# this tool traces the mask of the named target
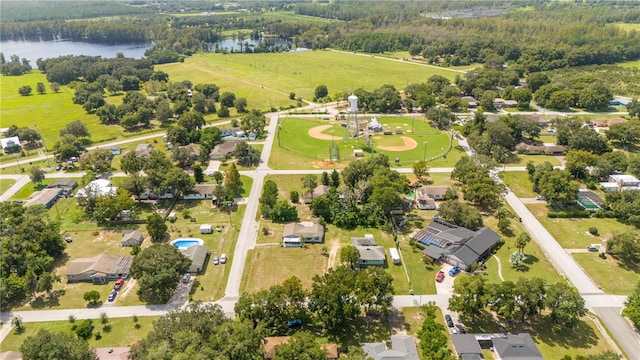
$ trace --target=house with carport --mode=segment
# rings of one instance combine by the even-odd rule
[[[116,280],[121,277],[128,277],[133,260],[133,256],[117,256],[106,254],[101,254],[90,258],[81,258],[73,260],[68,265],[65,274],[69,283],[76,282],[83,282],[87,281],[96,284],[103,284],[112,280]]]
[[[296,223],[290,223],[285,225],[282,238],[283,240],[283,247],[301,247],[305,243],[323,243],[325,231],[324,226],[315,222],[298,222]]]

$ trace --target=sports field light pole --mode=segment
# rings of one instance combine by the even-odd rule
[[[426,152],[428,141],[424,141],[423,143],[424,145],[424,149],[423,162],[426,161]]]

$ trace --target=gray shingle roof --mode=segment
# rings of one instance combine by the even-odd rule
[[[501,360],[542,360],[543,358],[530,335],[526,333],[521,333],[519,334],[508,334],[503,338],[493,338],[493,345]]]

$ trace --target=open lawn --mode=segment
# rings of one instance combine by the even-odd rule
[[[546,204],[527,204],[528,208],[563,248],[572,249],[585,249],[588,245],[601,242],[603,236],[609,233],[630,231],[633,227],[620,223],[615,219],[590,217],[592,218],[560,219],[556,218],[552,219],[547,217],[548,209]],[[590,235],[588,231],[589,227],[597,227],[600,236]]]
[[[534,198],[538,195],[533,190],[533,185],[529,180],[527,172],[518,172],[507,171],[499,173],[500,178],[504,181],[507,186],[520,198]]]
[[[101,336],[100,340],[96,340],[94,336],[88,340],[90,346],[95,348],[102,347],[126,347],[143,338],[153,329],[153,323],[159,317],[145,317],[139,316],[138,321],[139,327],[136,327],[132,318],[110,318],[107,323],[111,328],[107,331],[102,323],[100,319],[93,319],[94,330],[93,334],[100,332]],[[41,329],[47,330],[51,332],[60,332],[72,334],[72,324],[67,321],[56,321],[54,322],[47,322],[25,323],[25,330],[22,334],[16,335],[13,331],[6,337],[2,343],[2,351],[19,351],[21,345],[25,339],[36,334]],[[76,320],[76,325],[80,320]]]
[[[515,152],[512,158],[513,161],[509,162],[506,166],[526,166],[529,161],[533,162],[535,166],[536,165],[541,164],[545,162],[548,162],[555,166],[562,165],[558,157],[545,155],[533,155],[515,154]]]
[[[574,257],[597,284],[602,287],[606,293],[622,295],[630,295],[634,290],[640,280],[640,266],[634,266],[630,267],[626,266],[612,255],[607,255],[607,259],[602,259],[598,257],[598,253],[572,253]]]
[[[107,126],[100,124],[97,115],[88,115],[82,107],[72,102],[74,90],[62,85],[58,93],[53,92],[50,88],[45,75],[34,69],[31,73],[20,76],[0,76],[0,86],[2,90],[0,97],[2,104],[0,111],[3,127],[8,127],[15,124],[20,127],[28,127],[37,128],[43,137],[46,146],[49,150],[59,138],[59,132],[66,124],[76,120],[82,121],[88,128],[93,142],[99,142],[117,138],[121,130],[119,126]],[[31,95],[27,96],[18,95],[18,88],[25,85],[30,85],[33,89]],[[36,85],[40,81],[46,86],[46,93],[41,95],[36,92]]]
[[[640,60],[636,60],[634,61],[629,61],[618,64],[622,67],[629,68],[633,68],[640,69]]]
[[[0,179],[0,194],[5,192],[6,191],[12,186],[16,183],[16,180],[10,179]]]
[[[273,107],[288,107],[296,103],[288,98],[291,92],[304,99],[312,99],[316,86],[323,84],[328,87],[330,96],[334,97],[336,92],[349,93],[360,87],[370,90],[377,88],[384,84],[391,84],[402,90],[409,81],[425,81],[435,73],[453,80],[457,73],[443,69],[437,69],[400,62],[391,63],[387,60],[347,53],[340,53],[332,51],[306,51],[308,52],[265,54],[232,54],[198,53],[186,59],[184,63],[178,63],[156,66],[156,70],[166,71],[174,82],[186,79],[198,79],[198,83],[214,83],[220,87],[221,92],[232,91],[238,96],[247,98],[249,108],[266,109]]]
[[[329,150],[333,145],[339,149],[340,162],[329,166],[330,168],[343,167],[345,163],[353,159],[353,149],[362,149],[365,157],[380,153],[387,155],[393,164],[399,166],[407,166],[418,160],[430,159],[444,152],[449,146],[449,135],[432,127],[421,118],[401,117],[383,117],[378,120],[390,131],[403,130],[403,135],[382,135],[382,133],[372,133],[372,145],[366,145],[363,140],[348,139],[345,143],[344,138],[346,129],[337,122],[318,120],[287,118],[281,121],[281,128],[278,135],[280,147],[275,144],[269,165],[273,168],[305,168],[322,167],[326,165],[325,160],[330,159]],[[447,164],[454,163],[459,157],[457,146],[454,143],[454,149],[448,154],[447,159],[437,159],[429,163],[430,166],[441,166],[434,163],[445,160]],[[320,126],[325,126],[320,135],[327,136],[328,140],[318,139],[309,135],[309,131]],[[335,140],[330,140],[333,135]],[[395,163],[397,157],[399,162]]]
[[[496,256],[500,259],[502,274],[505,280],[509,280],[515,282],[521,277],[531,278],[535,277],[543,279],[547,283],[554,283],[560,281],[560,277],[535,241],[529,242],[524,249],[526,259],[522,265],[516,270],[509,261],[510,255],[517,250],[514,244],[518,234],[525,231],[521,223],[516,220],[512,219],[511,224],[510,231],[504,233],[499,231],[497,227],[497,219],[492,216],[484,217],[484,225],[491,228],[499,234],[502,238],[503,243],[498,249],[494,251]],[[488,281],[492,283],[497,283],[501,281],[498,275],[498,264],[496,259],[492,256],[486,263]],[[509,210],[513,212],[511,208],[506,205]]]

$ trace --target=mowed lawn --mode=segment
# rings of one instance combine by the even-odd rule
[[[606,293],[621,295],[630,295],[634,290],[640,281],[640,266],[626,266],[620,261],[609,254],[605,260],[598,257],[598,253],[572,253],[574,257],[593,279],[597,284],[601,286]]]
[[[5,192],[6,191],[12,186],[16,183],[16,180],[10,179],[0,179],[0,194]]]
[[[88,341],[90,346],[94,348],[103,347],[127,347],[145,337],[153,328],[153,322],[159,318],[155,316],[149,317],[145,317],[139,316],[138,321],[139,327],[136,327],[135,323],[131,317],[123,318],[109,318],[107,324],[102,324],[100,319],[93,319],[92,322],[94,326],[93,334],[100,332],[101,336],[101,340],[96,340],[94,335]],[[25,339],[36,334],[39,330],[43,329],[55,333],[59,332],[72,334],[72,324],[67,321],[57,321],[53,322],[44,322],[24,323],[25,331],[18,335],[13,331],[5,338],[1,345],[3,351],[19,351],[21,345]],[[105,325],[109,325],[110,329],[105,329]],[[81,321],[83,320],[76,320],[76,324]]]
[[[12,126],[37,128],[43,137],[46,146],[49,150],[59,138],[59,132],[66,124],[76,120],[82,121],[88,128],[93,142],[99,142],[117,138],[121,128],[117,126],[109,126],[101,125],[96,115],[88,115],[81,106],[73,103],[74,90],[66,86],[62,86],[57,94],[50,89],[50,83],[46,80],[46,76],[35,69],[31,73],[20,76],[0,76],[0,100],[2,104],[0,108],[0,117],[2,121],[2,127]],[[28,96],[22,96],[18,94],[18,88],[27,85],[32,86],[32,93]],[[37,82],[42,82],[46,88],[46,93],[41,95],[37,93],[36,87]]]
[[[329,159],[329,149],[333,146],[339,149],[340,163],[332,164],[331,168],[340,168],[353,159],[354,149],[362,149],[366,157],[370,156],[373,148],[373,156],[382,153],[389,157],[392,165],[408,166],[419,160],[432,158],[446,151],[449,146],[450,139],[448,134],[431,127],[423,118],[399,117],[383,117],[378,120],[387,128],[392,130],[403,129],[403,135],[384,135],[380,132],[372,134],[372,142],[369,146],[365,144],[364,139],[348,139],[345,143],[344,138],[346,130],[339,122],[309,119],[288,118],[281,120],[281,126],[270,160],[270,167],[278,169],[301,168],[315,168],[317,164]],[[409,137],[415,141],[415,147],[405,150],[394,151],[380,149],[379,146],[403,146],[404,142],[401,136]],[[322,125],[332,126],[322,131],[324,135],[337,137],[333,141],[317,139],[309,135],[309,130]],[[438,159],[434,161],[446,161],[453,164],[459,157],[457,146],[454,146],[447,159]],[[397,157],[400,163],[394,162]]]
[[[527,204],[527,207],[563,248],[572,249],[585,249],[588,245],[601,242],[603,236],[609,233],[618,233],[633,230],[633,227],[619,222],[615,219],[605,218],[581,218],[569,219],[547,218],[548,209],[546,204]],[[590,227],[597,227],[599,234],[598,236],[591,235],[588,231]]]
[[[514,193],[514,194],[520,198],[534,198],[538,195],[533,190],[533,185],[530,181],[527,172],[504,171],[506,172],[500,172],[499,175],[504,182]]]
[[[391,84],[401,91],[409,82],[423,82],[433,75],[438,74],[446,77],[453,81],[457,73],[445,69],[441,69],[353,54],[328,51],[309,51],[296,53],[256,54],[232,54],[198,53],[186,59],[184,63],[178,63],[156,66],[156,70],[167,71],[172,81],[193,80],[198,79],[197,83],[215,83],[224,91],[232,91],[238,96],[247,98],[249,107],[261,109],[284,106],[295,105],[288,97],[291,92],[304,99],[311,100],[318,85],[322,84],[327,86],[331,97],[337,92],[347,94],[358,88],[363,88],[370,91],[385,84]]]

